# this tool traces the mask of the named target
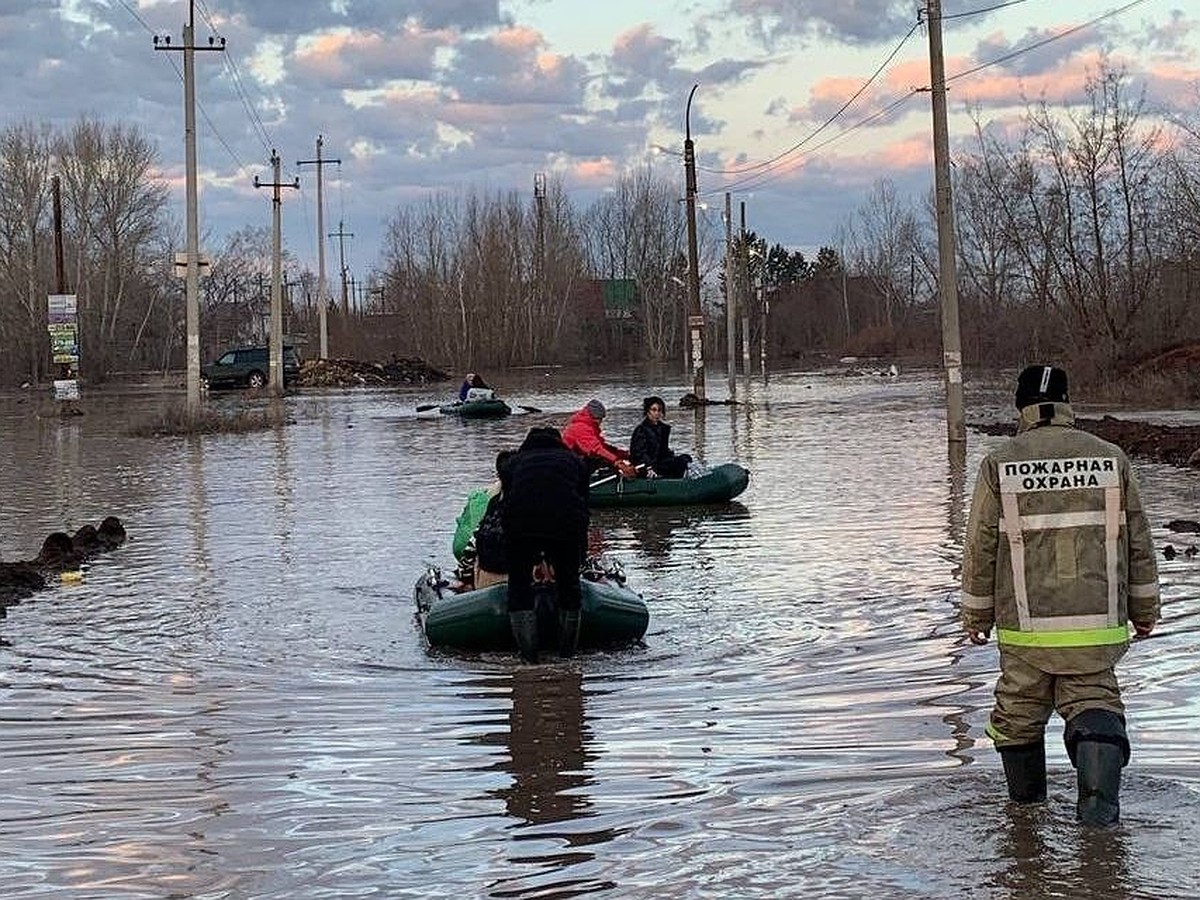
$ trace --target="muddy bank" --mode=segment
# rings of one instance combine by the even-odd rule
[[[1200,426],[1170,426],[1118,419],[1110,415],[1099,419],[1076,418],[1076,427],[1109,441],[1121,447],[1129,455],[1180,466],[1194,466],[1200,463]],[[974,424],[969,427],[989,435],[1014,435],[1016,428],[1015,422],[1008,423]]]

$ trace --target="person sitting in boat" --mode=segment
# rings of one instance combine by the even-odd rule
[[[566,447],[584,457],[590,474],[603,466],[610,466],[626,478],[635,477],[637,470],[630,461],[628,452],[607,442],[601,432],[601,422],[607,413],[604,406],[598,399],[592,399],[571,417],[562,433],[562,440]]]
[[[504,494],[501,488],[488,501],[484,514],[475,531],[472,539],[475,555],[473,574],[473,585],[476,590],[507,581],[509,572],[504,538],[503,519]],[[497,475],[502,478],[513,451],[503,450],[497,454],[496,465]]]
[[[502,473],[502,513],[505,553],[509,569],[508,608],[512,631],[523,660],[537,662],[539,645],[538,622],[533,583],[535,566],[544,572],[547,567],[554,581],[557,597],[559,654],[564,657],[574,654],[578,639],[581,603],[580,569],[586,553],[589,519],[588,501],[589,473],[585,462],[566,447],[557,429],[545,427],[531,428],[517,453],[510,458]]]
[[[630,450],[630,459],[640,470],[643,466],[646,477],[684,478],[692,459],[689,454],[678,454],[671,450],[669,444],[671,426],[663,420],[666,405],[660,396],[650,396],[643,400],[644,419],[636,426],[631,437]]]
[[[468,373],[459,389],[459,401],[463,402],[495,399],[494,390],[489,387],[481,376],[476,373]]]
[[[505,580],[507,567],[503,562],[500,513],[501,499],[501,478],[504,467],[514,451],[505,449],[498,452],[495,460],[496,480],[486,486],[471,491],[457,520],[451,549],[459,565],[459,577],[462,582],[478,588]]]

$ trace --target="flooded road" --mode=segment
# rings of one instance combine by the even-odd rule
[[[50,588],[8,610],[0,626],[0,893],[4,898],[797,897],[1187,898],[1200,895],[1193,849],[1200,841],[1200,556],[1161,560],[1165,621],[1121,663],[1134,753],[1124,779],[1122,827],[1086,833],[1074,824],[1074,780],[1055,717],[1048,732],[1049,803],[1009,809],[999,759],[984,734],[997,667],[995,646],[969,647],[956,625],[957,575],[970,490],[981,454],[1004,440],[969,431],[965,460],[948,460],[941,386],[935,373],[882,377],[791,373],[739,386],[748,403],[693,413],[674,409],[683,381],[644,383],[625,377],[581,381],[556,372],[503,380],[505,397],[543,410],[495,422],[464,422],[414,408],[441,398],[436,390],[301,393],[283,400],[293,423],[276,431],[185,439],[129,438],[128,429],[162,402],[151,393],[96,393],[76,420],[39,419],[21,397],[0,397],[0,559],[33,557],[46,534],[120,515],[130,541],[91,562],[81,583]],[[752,471],[749,490],[726,508],[595,512],[591,544],[619,562],[652,611],[644,646],[528,668],[503,655],[457,656],[428,651],[413,621],[412,586],[427,565],[448,566],[454,522],[469,488],[489,482],[496,450],[516,445],[530,425],[559,424],[593,395],[607,403],[606,435],[625,444],[647,392],[668,398],[674,445],[710,464],[736,460]],[[1200,472],[1135,462],[1158,545],[1188,546],[1163,526],[1172,518],[1200,519]],[[968,422],[1008,417],[1005,396],[974,396],[968,384]]]

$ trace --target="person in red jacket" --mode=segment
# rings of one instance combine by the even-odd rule
[[[583,456],[591,472],[603,466],[612,466],[624,477],[634,477],[637,469],[629,462],[629,452],[607,442],[601,432],[601,422],[607,413],[604,406],[598,399],[592,399],[582,408],[573,414],[562,434],[562,440],[566,447]]]

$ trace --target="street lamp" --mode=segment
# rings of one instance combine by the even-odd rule
[[[699,85],[695,84],[689,94],[685,110],[685,130],[684,155],[687,221],[688,255],[688,327],[691,338],[691,362],[693,377],[693,391],[698,401],[705,402],[705,381],[703,357],[703,334],[704,320],[700,303],[696,213],[696,199],[697,187],[694,146],[690,132],[690,109],[693,97]]]

